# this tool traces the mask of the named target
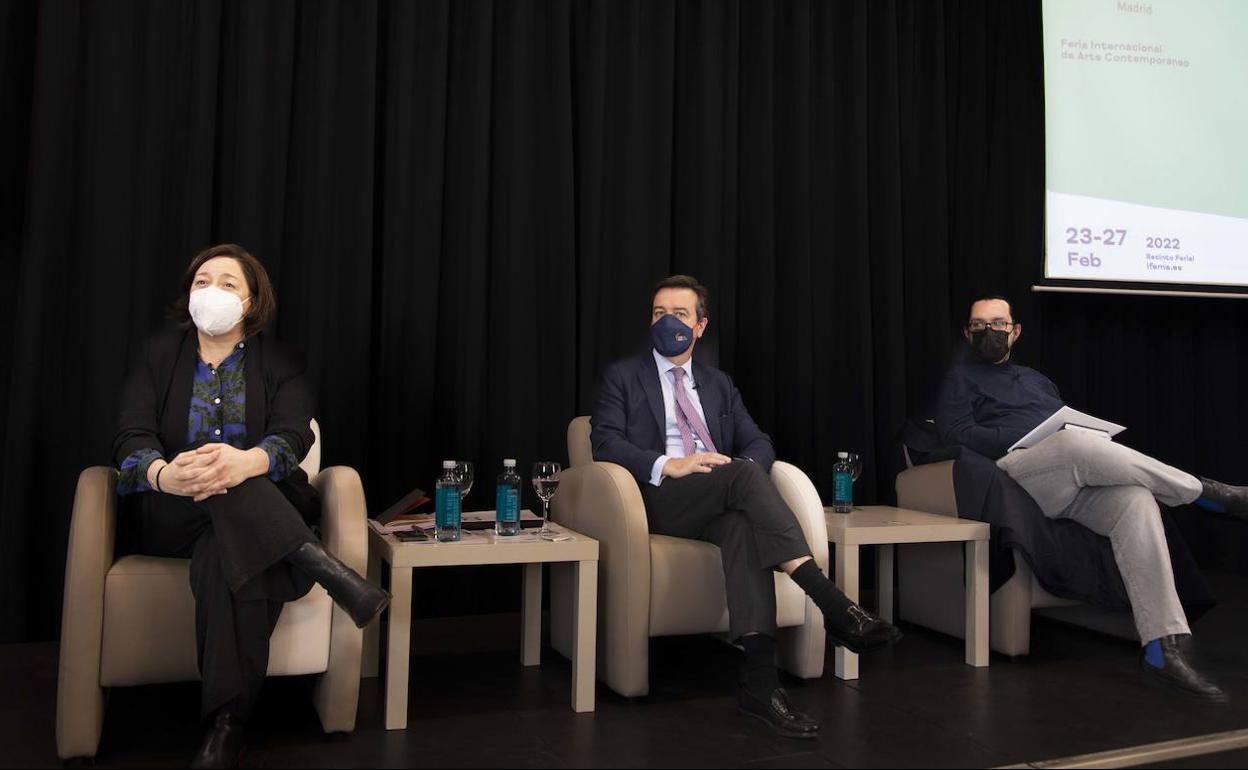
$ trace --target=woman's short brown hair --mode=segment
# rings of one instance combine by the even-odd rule
[[[233,258],[240,263],[250,293],[251,299],[244,315],[244,336],[249,337],[262,330],[272,319],[276,310],[276,296],[267,271],[259,260],[239,245],[227,243],[213,246],[202,251],[195,256],[186,270],[180,286],[181,292],[170,309],[170,316],[182,330],[194,326],[188,308],[189,296],[195,276],[206,262],[217,257]]]

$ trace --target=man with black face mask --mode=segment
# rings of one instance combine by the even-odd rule
[[[835,643],[861,653],[899,640],[898,630],[848,600],[818,569],[796,517],[771,481],[769,473],[776,454],[771,440],[752,420],[733,381],[724,373],[693,359],[694,349],[707,328],[707,290],[689,276],[672,276],[656,285],[650,313],[652,352],[613,364],[605,370],[592,417],[591,439],[594,459],[626,467],[638,481],[652,533],[713,542],[721,548],[731,637],[747,652],[738,698],[740,709],[788,738],[815,738],[819,725],[808,716],[792,709],[779,682],[776,664],[777,610],[773,570],[782,569],[809,595],[825,616],[825,627]]]
[[[1009,357],[1023,330],[1006,298],[993,296],[974,301],[965,330],[970,349],[965,361],[954,364],[946,378],[937,409],[936,425],[944,443],[966,447],[993,460],[1031,496],[1048,518],[1069,518],[1110,539],[1144,648],[1143,671],[1186,693],[1208,700],[1226,701],[1223,691],[1198,673],[1184,654],[1183,643],[1191,632],[1177,594],[1158,502],[1173,506],[1191,503],[1242,518],[1248,511],[1248,489],[1196,477],[1101,436],[1074,430],[1059,431],[1028,449],[1008,449],[1064,405],[1055,384],[1035,370],[1012,363]]]

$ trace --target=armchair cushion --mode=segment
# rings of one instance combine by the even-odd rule
[[[719,547],[702,541],[651,534],[651,598],[649,623],[651,636],[666,636],[729,631],[729,621],[725,595],[725,584]],[[777,620],[779,628],[801,625],[805,620],[805,595],[792,580],[780,573],[776,573],[777,603]]]
[[[198,680],[194,623],[194,600],[189,587],[189,560],[134,555],[120,558],[109,571],[105,583],[104,614],[100,682],[104,687]],[[321,673],[328,667],[332,602],[322,587],[316,585],[306,596],[285,606],[270,641],[269,676]]]

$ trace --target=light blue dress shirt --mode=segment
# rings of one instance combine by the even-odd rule
[[[657,458],[652,468],[650,483],[655,486],[659,486],[663,479],[662,470],[668,459],[674,458],[679,459],[685,456],[684,443],[676,421],[675,376],[671,371],[678,366],[656,351],[652,351],[658,367],[659,377],[664,399],[665,417],[666,450],[664,455]],[[691,403],[701,417],[704,424],[708,424],[695,386],[692,359],[681,367],[685,370],[683,383]],[[707,452],[706,447],[696,431],[694,431],[696,452]]]

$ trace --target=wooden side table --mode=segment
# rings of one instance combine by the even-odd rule
[[[989,665],[989,527],[987,523],[886,506],[862,506],[847,514],[837,513],[830,507],[825,509],[829,542],[834,545],[837,585],[852,602],[859,600],[859,546],[877,546],[878,614],[885,620],[893,622],[893,582],[895,545],[913,543],[964,542],[966,551],[966,664],[982,668]],[[840,680],[858,679],[858,655],[838,645],[835,649],[835,674]]]
[[[405,729],[407,722],[413,570],[426,567],[524,564],[521,656],[523,666],[534,666],[540,664],[543,564],[558,563],[575,571],[576,581],[572,705],[575,712],[594,711],[595,666],[596,662],[598,541],[552,523],[550,527],[573,536],[568,541],[550,542],[523,535],[512,538],[496,536],[492,530],[467,533],[464,541],[452,543],[406,543],[369,527],[369,581],[379,584],[384,562],[389,568],[392,599],[389,609],[385,693],[385,729]],[[377,676],[380,640],[379,623],[373,622],[365,632],[364,676]]]

